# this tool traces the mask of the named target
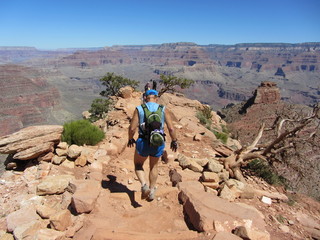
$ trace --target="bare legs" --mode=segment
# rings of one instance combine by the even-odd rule
[[[135,169],[136,174],[142,186],[147,183],[146,182],[145,177],[145,173],[143,167],[144,162],[145,162],[148,157],[145,157],[141,156],[135,151],[134,159]],[[150,188],[154,188],[155,187],[158,175],[158,162],[160,158],[161,157],[151,157],[150,155],[150,161],[149,163],[150,167],[149,178]]]
[[[150,189],[151,189],[155,187],[158,176],[158,162],[160,158],[161,157],[151,157],[150,155],[150,163],[149,161],[150,169],[149,175]]]

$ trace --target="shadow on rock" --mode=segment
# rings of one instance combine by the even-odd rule
[[[131,205],[135,208],[143,206],[141,205],[135,201],[135,198],[134,191],[131,190],[127,188],[128,187],[116,181],[117,179],[117,177],[113,175],[107,175],[107,176],[109,180],[110,181],[102,180],[101,184],[103,188],[108,189],[109,189],[111,193],[127,193],[131,202]]]

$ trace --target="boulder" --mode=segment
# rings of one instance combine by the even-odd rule
[[[47,153],[46,153],[42,155],[39,156],[37,160],[39,162],[43,161],[46,162],[51,162],[52,158],[53,158],[54,154],[53,152],[49,152]]]
[[[58,165],[59,165],[66,160],[66,156],[62,156],[54,155],[52,159],[52,163]]]
[[[11,153],[29,148],[30,146],[30,141],[35,142],[32,146],[38,145],[44,141],[47,142],[51,141],[52,142],[60,141],[61,134],[63,130],[63,126],[57,125],[44,125],[40,126],[33,126],[22,129],[21,130],[10,135],[5,135],[7,136],[0,137],[0,153]],[[20,146],[25,144],[25,148]]]
[[[83,148],[77,145],[73,144],[74,145],[69,146],[67,154],[68,156],[69,157],[73,159],[78,158],[76,157],[80,156],[82,149]]]
[[[14,236],[12,234],[8,233],[4,233],[2,236],[0,233],[0,240],[14,240]]]
[[[49,152],[53,152],[54,148],[53,149],[54,143],[52,142],[48,142],[32,147],[29,148],[16,153],[13,155],[13,159],[23,160],[27,160],[34,159],[44,154]]]
[[[56,213],[56,210],[48,206],[44,205],[37,205],[36,208],[36,212],[38,213],[41,218],[45,219],[49,219],[50,217],[51,216]]]
[[[41,229],[35,233],[34,238],[32,239],[41,240],[63,240],[65,239],[64,234],[65,236],[64,232],[57,231],[53,229],[52,229],[44,228],[46,229]]]
[[[46,227],[44,222],[39,221],[32,221],[18,226],[16,227],[13,233],[15,240],[19,240],[30,239],[34,236],[37,231],[41,229]]]
[[[242,239],[259,240],[269,240],[270,238],[270,234],[264,231],[259,231],[253,228],[252,227],[250,224],[245,224],[244,226],[240,226],[238,227],[234,230],[234,234],[238,236]]]
[[[209,160],[210,159],[204,158],[193,158],[193,162],[194,161],[200,165],[200,166],[204,167],[208,164]]]
[[[261,190],[255,189],[255,194],[262,197],[263,196],[265,196],[275,200],[279,200],[284,202],[288,202],[289,201],[288,197],[285,194],[277,192],[272,192]]]
[[[75,161],[76,162],[74,162],[76,166],[79,166],[84,167],[87,163],[87,157],[85,155],[81,154]]]
[[[208,167],[207,167],[209,171],[217,173],[220,173],[224,168],[225,167],[216,160],[212,159],[210,159],[208,163]]]
[[[125,98],[123,99],[131,98],[132,96],[132,94],[134,90],[131,86],[128,86],[120,88],[119,93],[118,93],[120,97]]]
[[[203,172],[203,167],[196,162],[191,158],[190,161],[190,163],[188,167],[189,169],[196,172],[201,172],[199,173]]]
[[[29,207],[22,208],[16,211],[11,213],[6,217],[7,229],[8,232],[12,232],[14,231],[16,227],[23,225],[36,220],[40,220],[40,218],[35,209],[34,208],[29,206]]]
[[[205,182],[212,182],[219,183],[220,179],[218,174],[217,173],[204,171],[202,174],[202,180]]]
[[[208,187],[210,189],[214,189],[214,190],[218,189],[220,185],[218,184],[220,183],[214,182],[202,182],[202,184],[205,188],[206,191],[208,191]],[[218,193],[214,194],[217,195],[218,195]]]
[[[101,187],[101,185],[99,181],[89,180],[75,180],[70,183],[72,189],[76,189],[72,197],[72,201],[71,204],[75,211],[80,214],[81,213],[88,213],[92,211],[94,207],[95,202],[99,195]]]
[[[10,135],[7,135],[0,138],[0,153],[9,154],[13,154],[13,159],[26,160],[33,159],[45,154],[46,153],[53,151],[53,145],[60,141],[61,136],[63,129],[63,127],[59,125],[43,125],[41,126],[33,126],[22,129],[19,131]]]
[[[171,183],[172,181],[172,186],[174,187],[180,182],[182,182],[182,176],[178,173],[176,169],[170,169],[169,173],[170,179]]]
[[[214,230],[218,232],[226,231],[230,232],[237,227],[244,226],[250,222],[251,224],[251,228],[260,233],[264,233],[266,237],[269,235],[265,228],[265,223],[263,218],[258,212],[258,210],[229,202],[209,192],[205,192],[200,182],[195,181],[179,182],[179,198],[183,204],[184,211],[188,216],[192,225],[199,231],[210,231]]]
[[[234,201],[237,197],[237,196],[234,191],[231,190],[228,186],[229,185],[224,185],[221,191],[220,192],[219,196],[223,199],[230,201]]]
[[[51,216],[50,217],[50,224],[51,228],[52,228],[58,231],[65,231],[72,223],[71,218],[71,214],[69,210],[65,209],[65,210],[60,211],[56,213]]]
[[[178,154],[177,159],[177,160],[179,163],[179,164],[182,168],[183,169],[187,168],[190,164],[190,159],[186,157],[186,156],[182,154]]]
[[[56,176],[48,176],[43,179],[38,185],[36,191],[38,195],[44,195],[59,194],[64,192],[67,188],[71,180],[74,179],[74,176],[68,175],[60,175]]]
[[[66,142],[60,142],[57,146],[57,148],[62,149],[67,149],[68,147],[68,143]]]
[[[75,162],[74,161],[66,160],[65,161],[64,160],[60,166],[62,166],[69,169],[74,169],[75,167]]]
[[[55,151],[57,155],[61,157],[62,156],[67,156],[68,150],[69,149],[66,149],[56,148]]]

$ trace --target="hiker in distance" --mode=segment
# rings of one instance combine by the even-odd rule
[[[127,146],[132,148],[136,143],[136,147],[134,157],[135,172],[141,184],[141,198],[151,201],[155,198],[156,184],[158,173],[158,163],[164,151],[165,145],[164,123],[166,123],[168,128],[171,139],[171,143],[170,148],[174,151],[176,151],[178,147],[176,134],[169,111],[164,106],[157,103],[158,99],[158,91],[151,89],[145,92],[145,99],[146,103],[139,106],[135,110],[129,127],[128,136],[129,140]],[[149,163],[150,167],[149,176],[149,181],[150,185],[147,184],[143,167],[144,162],[146,161],[149,156]],[[138,127],[139,137],[135,142],[134,135]]]

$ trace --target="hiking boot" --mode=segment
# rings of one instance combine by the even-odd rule
[[[146,200],[150,201],[153,201],[155,198],[156,187],[155,187],[151,189],[150,190],[150,194],[149,192],[148,199]]]
[[[146,185],[148,184],[144,184],[141,188],[141,199],[145,199],[149,196],[150,190],[148,186]]]

